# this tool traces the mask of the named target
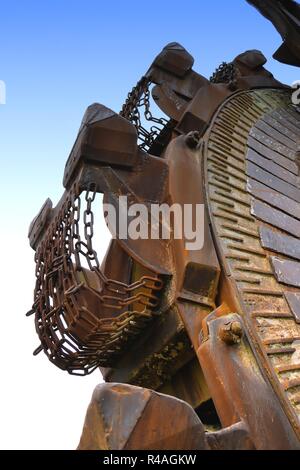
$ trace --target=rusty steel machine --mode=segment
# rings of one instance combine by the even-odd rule
[[[79,449],[179,449],[300,449],[300,110],[291,100],[291,88],[279,82],[265,69],[266,57],[256,49],[242,53],[230,63],[223,63],[209,80],[192,70],[194,59],[182,46],[174,42],[165,47],[130,94],[119,115],[99,103],[88,108],[66,165],[63,183],[66,191],[55,208],[49,198],[29,228],[30,246],[35,250],[36,284],[32,311],[40,344],[35,354],[43,350],[52,363],[71,374],[87,375],[100,367],[105,383],[97,387],[87,412]],[[127,196],[130,205],[143,202],[150,211],[151,204],[205,204],[204,247],[200,250],[187,250],[184,239],[136,239],[113,237],[104,261],[100,263],[96,247],[101,239],[95,219],[101,212],[99,194],[120,213],[119,196]],[[274,23],[284,41],[274,57],[285,63],[300,66],[300,5],[294,1],[254,0],[249,2]],[[152,99],[167,117],[157,118],[150,106]]]

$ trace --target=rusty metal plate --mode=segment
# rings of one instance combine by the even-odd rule
[[[270,114],[272,116],[279,120],[284,120],[286,128],[291,129],[297,135],[300,118],[300,115],[295,114],[294,112],[292,113],[285,109],[279,109]]]
[[[247,184],[247,191],[257,199],[277,208],[286,213],[300,220],[300,208],[299,203],[293,200],[288,197],[283,195],[276,191],[271,189],[259,182],[249,178]]]
[[[260,234],[262,245],[265,248],[280,254],[296,259],[300,260],[300,240],[298,239],[279,232],[276,232],[272,229],[268,227],[262,226],[260,229]]]
[[[300,295],[299,293],[291,292],[287,292],[286,291],[285,296],[293,314],[297,323],[300,323]]]
[[[291,261],[275,257],[271,257],[271,261],[276,278],[279,282],[291,286],[296,287],[300,287],[300,263],[295,261]]]
[[[293,235],[298,236],[300,232],[300,221],[299,221],[279,210],[273,208],[255,199],[252,204],[252,208],[251,213],[257,218],[262,221],[266,222],[274,227],[281,229]]]
[[[294,143],[298,144],[299,140],[299,137],[297,129],[292,130],[289,126],[286,125],[286,119],[270,114],[265,114],[262,119],[263,122],[269,125],[269,126],[288,138],[289,140],[294,142]]]
[[[273,151],[273,150],[257,141],[253,138],[249,136],[248,142],[248,146],[255,151],[260,154],[264,157],[274,162],[293,173],[298,176],[299,169],[296,163],[277,152]]]
[[[293,150],[297,151],[297,144],[292,140],[284,134],[275,129],[268,124],[262,119],[256,123],[255,127],[263,132],[271,138],[274,142],[276,141],[284,145],[290,149]]]
[[[250,131],[250,136],[254,138],[258,141],[272,150],[282,154],[284,156],[289,159],[294,160],[294,151],[283,144],[277,141],[272,139],[273,138],[255,127],[253,127]]]
[[[247,159],[253,163],[266,171],[271,174],[277,177],[294,186],[298,187],[299,183],[299,177],[290,172],[290,171],[283,168],[277,164],[265,158],[253,150],[249,148],[247,155]]]
[[[241,92],[229,99],[218,112],[207,134],[205,152],[207,191],[211,221],[223,267],[226,273],[230,274],[229,286],[221,294],[221,301],[230,301],[230,291],[236,292],[236,309],[243,317],[255,350],[260,358],[260,364],[265,371],[292,425],[300,437],[300,399],[300,265],[297,261],[300,257],[300,188],[297,155],[300,139],[300,124],[299,117],[291,105],[289,92],[275,89]]]
[[[249,161],[247,161],[246,172],[249,177],[254,179],[258,181],[272,189],[298,202],[300,202],[300,190],[294,186],[287,183],[282,179],[275,176]]]

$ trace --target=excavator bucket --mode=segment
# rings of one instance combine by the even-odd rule
[[[99,103],[88,108],[67,162],[63,181],[65,192],[55,209],[49,198],[30,226],[29,237],[36,259],[36,285],[32,311],[40,344],[35,353],[44,351],[52,363],[72,374],[86,375],[100,367],[106,383],[96,389],[88,410],[79,449],[300,449],[300,115],[292,100],[292,89],[279,82],[264,67],[266,59],[259,50],[245,51],[228,64],[223,63],[209,81],[194,71],[192,57],[180,44],[172,43],[165,47],[129,95],[119,115]],[[159,212],[153,217],[154,206],[176,208],[183,215],[189,206],[201,219],[194,236],[201,234],[196,244],[185,230],[179,237],[177,213],[166,222]],[[101,234],[95,218],[101,211],[99,194],[103,194],[103,211],[113,239],[101,264],[97,248],[101,243]],[[145,207],[139,215],[140,236],[131,236],[127,228],[134,223],[136,205]],[[153,116],[152,100],[161,110],[165,117]],[[153,231],[160,234],[167,228],[170,237],[153,236]]]

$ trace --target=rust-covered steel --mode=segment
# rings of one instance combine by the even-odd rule
[[[131,92],[119,114],[97,103],[88,108],[66,165],[63,183],[66,191],[55,208],[49,198],[29,228],[30,246],[36,251],[36,284],[32,311],[40,343],[34,354],[44,351],[52,363],[72,374],[86,375],[100,367],[106,383],[96,389],[88,410],[79,449],[174,449],[183,450],[300,449],[300,112],[291,99],[291,89],[278,81],[265,69],[266,59],[259,50],[247,51],[219,67],[209,80],[192,70],[194,59],[181,45],[173,43],[166,46]],[[204,243],[201,249],[190,249],[185,239],[175,238],[176,221],[171,222],[171,238],[134,239],[122,236],[106,218],[113,238],[102,264],[97,253],[101,240],[96,219],[100,212],[100,192],[104,203],[114,207],[118,216],[130,220],[130,206],[143,202],[149,214],[152,204],[204,206]],[[299,5],[294,2],[274,2],[273,13],[268,1],[252,2],[280,28],[285,27],[285,48],[281,48],[280,59],[300,58],[295,42],[299,34]],[[152,98],[165,116],[154,117],[151,107]],[[143,218],[147,233],[152,234],[150,218]],[[118,202],[123,195],[127,197],[128,205],[126,209]],[[159,218],[151,223],[162,229],[163,221]]]
[[[299,3],[293,0],[246,0],[251,4],[257,8],[262,14],[272,22],[282,37],[283,43],[275,53],[274,58],[280,62],[296,66],[300,66],[300,33],[299,29],[300,23],[300,8]]]

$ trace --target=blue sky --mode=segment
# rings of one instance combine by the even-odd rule
[[[247,49],[260,48],[269,60],[268,67],[278,79],[289,84],[300,78],[300,72],[295,68],[281,65],[270,58],[281,42],[280,37],[270,24],[243,0],[218,0],[207,2],[200,0],[128,1],[76,0],[12,0],[8,1],[0,0],[0,79],[7,83],[7,104],[0,107],[0,157],[1,263],[0,278],[1,292],[2,358],[10,350],[10,361],[4,361],[2,372],[6,385],[0,405],[4,407],[0,420],[5,430],[0,440],[2,447],[45,448],[74,448],[79,437],[85,410],[93,388],[101,380],[98,374],[84,380],[70,377],[52,366],[42,354],[35,360],[30,353],[39,345],[32,322],[23,315],[31,307],[34,276],[33,255],[27,243],[27,231],[29,223],[48,196],[56,202],[61,194],[63,169],[86,107],[97,100],[118,112],[128,92],[146,70],[154,58],[166,44],[172,41],[180,42],[195,58],[195,70],[208,77],[223,60],[229,61]],[[64,417],[65,426],[58,427],[54,419],[45,427],[39,403],[41,397],[48,405],[46,413],[50,412],[51,403],[55,403],[57,417]],[[11,413],[10,401],[18,418],[17,427]],[[22,391],[20,400],[20,383]]]
[[[55,0],[40,2],[33,0],[1,1],[0,56],[0,78],[7,84],[7,105],[0,107],[0,124],[1,186],[3,191],[11,187],[11,179],[25,193],[22,197],[26,205],[24,219],[37,211],[45,198],[51,194],[55,201],[60,193],[63,168],[85,109],[90,103],[98,101],[118,111],[128,92],[164,45],[171,41],[179,41],[195,56],[195,69],[208,77],[220,62],[231,59],[239,53],[250,48],[260,48],[269,59],[280,43],[280,38],[271,25],[243,0],[205,2],[201,0],[171,0],[145,2],[133,0],[124,1],[80,0]],[[279,64],[271,60],[268,67],[281,79],[289,83],[300,77],[296,69]]]

